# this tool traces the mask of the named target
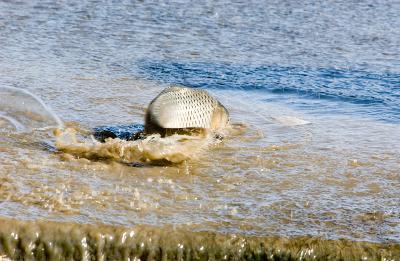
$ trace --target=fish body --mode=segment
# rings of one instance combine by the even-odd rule
[[[164,134],[170,130],[200,129],[215,130],[225,127],[229,122],[229,115],[227,109],[216,99],[204,90],[190,88],[177,86],[173,86],[163,90],[156,98],[152,100],[147,109],[145,120],[145,129],[146,133],[159,133]]]

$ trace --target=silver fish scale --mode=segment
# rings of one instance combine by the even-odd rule
[[[212,117],[214,110],[218,105],[218,101],[207,93],[208,92],[202,90],[179,87],[170,87],[161,92],[153,101],[150,106],[152,111],[152,120],[154,120],[163,128],[210,128]]]

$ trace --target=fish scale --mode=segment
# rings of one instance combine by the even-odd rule
[[[196,128],[200,128],[209,129],[215,127],[212,125],[225,126],[228,120],[228,114],[226,109],[213,97],[207,92],[203,90],[177,86],[173,86],[164,90],[150,103],[146,115],[146,126],[156,126],[160,128],[167,129]],[[215,123],[215,112],[217,111],[227,117],[223,117]]]

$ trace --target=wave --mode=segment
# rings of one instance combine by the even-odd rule
[[[289,238],[276,236],[255,237],[238,234],[221,234],[210,231],[192,232],[189,226],[170,227],[138,225],[131,227],[114,226],[102,224],[85,224],[50,221],[46,220],[30,221],[21,221],[4,218],[0,218],[0,260],[3,254],[10,258],[18,260],[29,259],[41,259],[60,260],[69,259],[90,260],[94,259],[107,260],[155,260],[162,259],[179,260],[183,259],[192,260],[224,260],[327,260],[354,260],[368,259],[377,260],[396,260],[400,257],[399,244],[393,243],[377,243],[352,241],[344,239],[336,240],[329,240],[319,237],[306,236]]]

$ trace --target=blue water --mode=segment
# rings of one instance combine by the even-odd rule
[[[274,101],[284,102],[290,97],[291,105],[295,108],[299,108],[316,113],[344,113],[357,116],[372,117],[379,120],[391,122],[400,122],[400,73],[377,73],[359,70],[326,68],[289,67],[276,65],[266,65],[260,66],[223,63],[191,62],[183,62],[166,60],[152,61],[143,61],[139,62],[140,71],[150,79],[170,84],[179,84],[193,87],[213,89],[248,90],[260,90],[277,95],[265,102]],[[321,101],[317,107],[307,101],[311,99]],[[337,104],[343,107],[338,111]],[[298,98],[294,103],[293,97]]]

